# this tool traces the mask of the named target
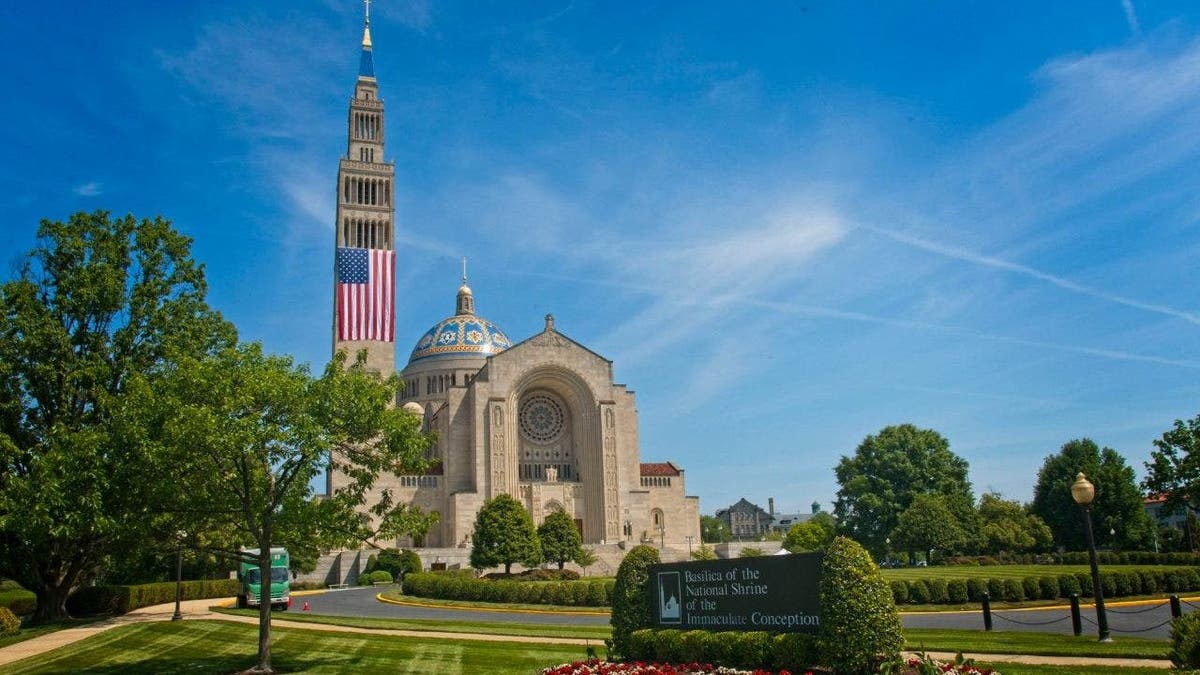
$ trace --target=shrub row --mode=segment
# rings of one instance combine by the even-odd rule
[[[614,581],[585,580],[556,582],[521,582],[517,581],[477,579],[465,575],[426,573],[409,573],[404,580],[404,592],[409,595],[431,598],[506,603],[535,604],[602,607],[611,605]]]
[[[67,599],[67,609],[72,615],[110,614],[123,614],[138,608],[171,602],[175,600],[176,582],[160,582],[156,583],[122,586],[93,586],[80,589]],[[182,600],[233,597],[239,592],[239,583],[233,579],[185,581],[181,584]]]
[[[1068,565],[1089,564],[1088,552],[1068,552],[1060,554],[1011,554],[1003,553],[995,555],[969,556],[953,556],[943,559],[946,565],[982,566],[1012,564],[1064,564]],[[1102,565],[1183,565],[1200,566],[1200,554],[1185,552],[1160,553],[1137,551],[1133,552],[1097,552],[1098,563]]]
[[[960,604],[980,601],[985,591],[992,600],[1016,602],[1030,600],[1068,598],[1074,592],[1086,597],[1093,594],[1091,573],[1080,572],[1072,574],[1030,576],[1023,578],[990,578],[894,580],[890,582],[893,598],[897,604]],[[1152,594],[1163,592],[1174,593],[1200,590],[1200,573],[1190,567],[1173,570],[1106,570],[1099,573],[1104,597],[1115,597]]]
[[[712,632],[697,630],[685,631],[670,629],[641,629],[631,633],[628,659],[636,661],[652,661],[668,663],[689,663],[694,662],[720,664],[727,667],[744,669],[785,670],[792,672],[803,672],[817,661],[817,640],[814,636],[799,634],[777,634],[753,631]]]
[[[358,578],[358,585],[367,586],[376,583],[383,583],[390,584],[394,582],[393,575],[388,570],[382,569],[378,569],[374,571],[361,574]]]

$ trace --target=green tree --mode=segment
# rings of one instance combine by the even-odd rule
[[[1097,545],[1130,550],[1147,550],[1152,544],[1154,526],[1144,509],[1142,496],[1137,486],[1134,473],[1121,455],[1111,448],[1100,449],[1091,439],[1076,439],[1064,444],[1059,452],[1046,458],[1038,474],[1031,510],[1049,526],[1056,543],[1070,550],[1084,550],[1086,546],[1080,510],[1071,498],[1070,487],[1078,473],[1083,472],[1095,486],[1096,492],[1092,508],[1092,518]],[[1109,534],[1116,531],[1115,538]]]
[[[1162,494],[1166,498],[1162,508],[1164,513],[1191,513],[1200,508],[1200,415],[1190,420],[1176,420],[1173,427],[1153,442],[1155,447],[1151,454],[1151,460],[1145,463],[1147,474],[1142,486],[1149,494]],[[1185,544],[1188,549],[1192,548],[1194,533],[1190,527],[1190,517],[1185,523]]]
[[[35,622],[66,617],[65,601],[70,591],[94,578],[111,553],[163,546],[174,549],[173,527],[155,507],[176,490],[176,485],[156,479],[155,458],[141,428],[124,426],[116,419],[129,404],[130,388],[138,374],[169,370],[178,355],[206,353],[236,341],[236,331],[206,304],[204,270],[190,258],[191,241],[162,219],[111,218],[107,212],[77,213],[66,222],[41,221],[35,246],[19,263],[15,278],[0,285],[0,569],[37,595]]]
[[[904,643],[899,616],[889,584],[864,548],[852,540],[838,536],[823,555],[819,585],[820,605],[822,609],[821,621],[817,636],[817,645],[821,663],[834,668],[837,673],[873,673],[879,661],[896,657]]]
[[[660,562],[659,552],[656,548],[646,545],[639,545],[630,550],[623,559],[618,569],[614,587],[610,622],[612,626],[612,650],[619,656],[629,655],[629,639],[633,631],[651,626],[651,609],[650,592],[648,587],[649,567]]]
[[[831,544],[836,534],[836,523],[830,514],[823,512],[817,512],[807,521],[793,525],[788,531],[783,544],[784,548],[794,553],[823,550]]]
[[[572,518],[562,510],[553,510],[537,529],[537,533],[541,548],[542,558],[547,561],[557,563],[559,570],[563,569],[566,562],[573,561],[580,553],[582,546],[582,540],[578,530]]]
[[[504,564],[505,574],[510,574],[512,564],[521,563],[527,566],[535,566],[542,561],[538,536],[528,512],[515,498],[506,494],[500,494],[484,503],[475,520],[470,558],[470,564],[478,570]]]
[[[1052,546],[1053,538],[1050,529],[1041,518],[1031,513],[1028,508],[1015,501],[1005,500],[997,493],[985,493],[981,498],[978,510],[981,524],[980,541],[982,550],[987,553],[998,553],[1002,552],[1017,553],[1046,551]]]
[[[691,558],[698,561],[713,560],[717,558],[714,548],[706,544],[703,544],[689,554]]]
[[[420,432],[420,419],[393,404],[401,382],[397,377],[383,378],[366,370],[363,357],[347,367],[345,354],[338,353],[318,378],[288,357],[265,355],[259,345],[250,342],[204,358],[181,358],[175,369],[144,387],[155,392],[133,411],[128,422],[152,429],[170,460],[175,484],[188,486],[166,507],[176,509],[175,518],[188,532],[220,532],[226,541],[240,542],[260,549],[255,561],[268,570],[271,546],[284,546],[305,556],[317,549],[356,545],[375,538],[389,539],[427,528],[431,517],[406,504],[397,504],[387,492],[367,509],[367,500],[380,474],[408,474],[424,471],[430,439]],[[260,605],[258,672],[270,672],[270,606]],[[338,488],[317,499],[310,485],[326,469],[339,473]]]
[[[967,478],[968,462],[951,452],[948,441],[936,431],[918,428],[911,424],[885,427],[877,435],[867,436],[856,449],[853,456],[843,456],[834,470],[839,486],[834,512],[840,532],[856,540],[878,556],[885,551],[885,540],[897,525],[900,514],[921,494],[939,494],[947,497],[947,504],[960,523],[968,521],[974,511],[971,485]]]
[[[732,541],[732,536],[729,527],[725,522],[714,516],[701,515],[700,517],[701,541],[705,543],[722,543]]]
[[[891,532],[892,546],[897,549],[909,552],[910,559],[915,558],[915,553],[936,550],[948,553],[959,552],[968,540],[965,532],[947,503],[946,497],[938,494],[922,494],[915,497],[911,505],[900,514],[896,528]]]
[[[597,557],[594,551],[591,549],[581,546],[578,552],[574,558],[574,562],[580,566],[585,575],[589,567],[597,562]]]

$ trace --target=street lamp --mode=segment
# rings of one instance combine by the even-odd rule
[[[177,548],[176,588],[175,599],[175,609],[172,617],[172,621],[182,620],[183,616],[181,612],[181,587],[182,565],[182,550],[184,538],[186,537],[186,532],[182,531],[176,532]]]
[[[1090,514],[1090,510],[1095,494],[1095,489],[1093,484],[1087,480],[1084,474],[1080,471],[1071,487],[1071,493],[1073,499],[1083,510],[1086,541],[1088,546],[1098,627],[1099,641],[1104,642],[1111,642],[1103,597],[1103,592],[1098,569],[1096,550]]]

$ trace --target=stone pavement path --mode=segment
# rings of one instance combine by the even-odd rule
[[[124,615],[80,627],[65,629],[0,648],[0,666],[61,648],[88,637],[119,626],[150,621],[169,621],[174,612],[174,602],[139,609]],[[297,622],[273,617],[272,627],[381,635],[490,641],[585,645],[589,642],[583,639],[460,633],[364,628]],[[1071,657],[989,654],[963,654],[967,658],[972,658],[979,662],[1035,664],[1067,666],[1096,665],[1118,667],[1135,667],[1168,669],[1172,666],[1168,660],[1087,657]],[[220,602],[210,599],[184,601],[180,608],[186,620],[208,619],[257,624],[257,617],[229,615],[211,612],[209,607]],[[925,652],[931,657],[944,661],[953,661],[956,655],[948,652]]]

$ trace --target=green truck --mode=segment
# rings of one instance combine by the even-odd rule
[[[269,590],[269,601],[274,610],[287,610],[291,603],[290,586],[289,554],[285,548],[273,547],[270,551]],[[260,549],[243,549],[242,554],[248,557],[240,562],[237,577],[240,583],[240,591],[237,597],[238,608],[255,607],[260,606],[262,595],[262,574],[257,561]],[[248,559],[253,557],[254,563]]]

